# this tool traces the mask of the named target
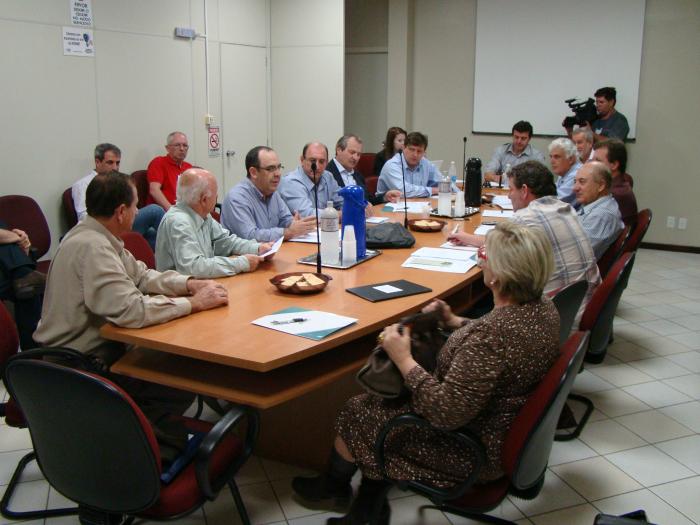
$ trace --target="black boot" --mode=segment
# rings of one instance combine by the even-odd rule
[[[363,477],[358,493],[352,504],[348,514],[339,518],[329,518],[326,523],[340,525],[389,525],[391,511],[387,498],[387,494],[392,484],[383,480],[376,480]]]
[[[320,501],[326,499],[335,498],[338,502],[347,504],[350,500],[352,496],[352,488],[350,482],[357,469],[356,464],[348,461],[341,457],[339,453],[333,448],[329,460],[329,464],[326,472],[318,476],[309,478],[301,477],[295,477],[292,481],[292,488],[297,494],[306,500],[314,502]]]

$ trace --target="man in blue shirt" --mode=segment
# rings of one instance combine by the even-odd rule
[[[281,180],[278,191],[292,213],[297,213],[302,217],[315,216],[315,185],[318,190],[318,210],[325,208],[328,202],[332,202],[335,209],[341,209],[343,199],[338,195],[339,187],[332,174],[326,170],[328,159],[328,148],[319,141],[305,144],[300,158],[301,164],[297,169],[286,174]]]
[[[424,157],[428,144],[428,137],[420,132],[411,132],[406,139],[403,154],[398,153],[385,163],[380,175],[377,188],[377,194],[393,190],[404,191],[403,175],[405,175],[405,193],[407,198],[418,197],[428,197],[437,193],[440,173],[430,161]]]
[[[576,174],[579,169],[582,165],[578,159],[578,152],[575,145],[571,140],[564,138],[558,138],[550,143],[549,148],[550,163],[553,173],[558,176],[556,183],[557,195],[559,199],[571,205],[578,210],[581,204],[576,201],[576,197],[573,190]]]
[[[230,190],[223,202],[221,220],[223,226],[240,237],[264,242],[277,240],[281,237],[288,239],[313,231],[315,224],[315,216],[300,218],[298,211],[293,215],[277,190],[280,182],[283,167],[279,162],[278,156],[274,150],[265,146],[257,146],[249,151],[245,158],[247,178]]]

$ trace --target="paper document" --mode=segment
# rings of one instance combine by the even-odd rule
[[[389,218],[385,217],[370,217],[366,218],[366,223],[373,224],[378,224],[389,221]]]
[[[511,218],[515,212],[508,210],[484,210],[482,213],[482,217],[503,218]]]
[[[276,253],[280,248],[283,242],[284,238],[285,237],[280,237],[272,246],[268,251],[262,254],[259,255],[264,258],[272,255]]]
[[[289,239],[290,242],[315,243],[317,242],[317,235],[316,231],[311,231],[309,233]],[[340,242],[341,235],[340,228],[338,232],[339,242]],[[320,237],[320,230],[319,232],[319,239]]]
[[[499,195],[495,195],[492,201],[492,204],[500,207],[505,210],[513,210],[513,206],[511,200],[507,196]]]
[[[356,323],[357,319],[326,312],[310,310],[296,307],[291,307],[254,320],[251,324],[315,340],[319,340],[349,325]]]
[[[495,225],[481,225],[474,230],[474,234],[479,235],[485,235],[491,230],[495,228]]]
[[[433,248],[428,248],[424,247],[412,253],[410,257],[401,265],[403,267],[450,273],[465,273],[474,266],[476,265],[476,252],[470,252],[451,249]]]
[[[466,246],[454,244],[449,241],[441,245],[440,248],[457,250],[475,252],[479,249],[478,248],[474,246]]]
[[[404,203],[404,200],[396,203],[385,203],[384,210],[403,213],[407,204],[407,209],[408,213],[423,213],[426,207],[431,208],[430,203],[426,201],[422,202],[413,202],[413,201]]]

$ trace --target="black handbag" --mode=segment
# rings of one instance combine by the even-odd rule
[[[356,381],[369,393],[387,399],[396,399],[404,397],[410,392],[404,385],[404,379],[400,372],[381,345],[380,343],[371,353],[366,364],[357,372]],[[415,314],[402,318],[399,324],[411,327],[411,353],[416,362],[427,371],[431,373],[436,369],[437,354],[446,341],[449,334],[440,327],[440,318],[437,312]]]
[[[367,248],[411,248],[415,243],[415,238],[410,232],[399,223],[386,222],[366,229],[366,244]]]

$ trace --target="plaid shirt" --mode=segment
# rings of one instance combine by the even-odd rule
[[[582,225],[584,230],[588,236],[597,259],[601,257],[606,250],[614,241],[624,227],[618,205],[612,195],[608,194],[588,204],[582,206],[578,213]]]
[[[527,208],[520,209],[514,214],[513,221],[522,225],[541,227],[551,242],[554,256],[554,271],[543,292],[548,293],[579,280],[586,280],[588,284],[588,289],[574,323],[575,329],[578,325],[582,314],[595,289],[601,281],[594,253],[590,242],[575,212],[572,207],[553,196],[545,196],[530,202]]]

